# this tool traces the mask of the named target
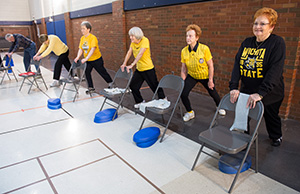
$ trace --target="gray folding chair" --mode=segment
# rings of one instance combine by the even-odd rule
[[[250,109],[248,116],[256,122],[255,127],[252,134],[247,134],[243,132],[232,130],[234,131],[229,131],[230,127],[219,124],[221,123],[216,124],[218,116],[219,109],[226,109],[224,110],[235,112],[236,103],[230,103],[230,94],[226,94],[222,99],[218,107],[211,123],[209,129],[204,131],[199,134],[199,139],[202,145],[197,155],[193,165],[191,170],[193,170],[196,164],[201,153],[202,152],[236,169],[237,171],[228,193],[231,193],[237,179],[243,166],[252,145],[255,141],[255,157],[256,163],[255,168],[256,174],[258,171],[258,129],[263,115],[264,109],[262,101],[258,101],[254,109]],[[232,154],[236,154],[242,151],[246,150],[240,165],[238,169],[235,167],[204,151],[203,150],[204,146],[217,150],[221,151],[221,153]],[[225,120],[226,118],[221,117]]]
[[[68,76],[67,78],[60,79],[59,82],[63,84],[63,87],[60,95],[60,99],[62,97],[64,90],[66,90],[70,91],[75,92],[74,99],[73,97],[73,102],[75,102],[75,100],[79,91],[80,86],[85,75],[86,63],[82,64],[80,60],[79,59],[77,63],[74,62],[74,60],[69,71]],[[78,72],[76,71],[81,71],[82,73],[79,78],[80,79],[75,78],[72,74],[74,73],[72,72]],[[72,84],[74,89],[66,88],[67,83],[68,84]]]
[[[164,109],[162,109],[154,107],[146,107],[144,118],[139,129],[140,130],[141,130],[149,112],[156,114],[162,115],[163,119],[163,115],[169,112],[171,112],[170,118],[165,126],[165,129],[162,136],[160,140],[160,142],[162,142],[165,134],[166,132],[177,107],[178,103],[180,104],[179,109],[180,107],[181,119],[183,116],[182,109],[180,101],[180,97],[184,87],[184,81],[181,77],[174,75],[166,75],[161,79],[157,88],[152,98],[152,100],[154,100],[157,94],[159,88],[166,89],[170,89],[176,91],[176,98],[175,102],[171,102],[171,104],[168,108]]]
[[[132,69],[130,69],[129,74],[126,69],[126,67],[122,73],[121,67],[117,72],[115,76],[111,85],[113,86],[111,87],[117,87],[122,88],[123,86],[124,92],[118,93],[117,94],[106,92],[105,90],[101,90],[100,93],[100,94],[104,96],[105,98],[100,109],[101,112],[103,108],[106,103],[116,108],[116,111],[114,115],[112,120],[114,120],[120,106],[122,106],[122,103],[125,96],[130,91],[129,86],[130,85],[133,74]],[[115,98],[119,98],[118,105],[116,106],[108,101],[106,100]],[[125,89],[124,87],[125,84]]]
[[[16,78],[15,74],[11,65],[11,61],[12,59],[11,57],[7,57],[5,55],[2,61],[2,64],[0,68],[0,72],[3,72],[4,73],[1,80],[0,85],[2,84],[5,77],[6,75],[9,79],[10,81],[11,79],[9,75],[9,71],[11,71],[12,74],[13,72],[13,77],[14,75],[16,81],[18,82],[17,78]],[[8,64],[9,65],[5,66],[7,58],[8,58]]]
[[[39,61],[31,60],[31,62],[29,68],[31,69],[33,65],[35,66],[36,70],[35,72],[29,71],[26,73],[22,73],[18,75],[23,78],[23,80],[19,89],[20,92],[22,88],[24,83],[29,84],[30,86],[28,91],[28,95],[29,94],[33,85],[34,85],[41,91],[40,87],[39,86],[38,81],[41,80],[45,87],[47,91],[48,89],[46,85],[45,81],[42,75],[40,68],[41,60]]]

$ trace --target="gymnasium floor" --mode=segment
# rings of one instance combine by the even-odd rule
[[[184,124],[183,129],[178,119],[174,121],[167,132],[165,139],[162,143],[156,142],[153,146],[143,149],[136,146],[132,140],[133,135],[138,129],[143,117],[130,110],[133,104],[132,98],[128,97],[124,107],[119,112],[119,116],[115,121],[99,124],[93,123],[94,115],[98,112],[104,98],[99,95],[89,96],[85,94],[85,89],[81,87],[78,100],[72,103],[74,92],[66,92],[62,98],[62,109],[56,110],[47,109],[47,99],[59,97],[61,88],[51,88],[47,90],[40,84],[42,91],[35,88],[28,94],[28,85],[24,86],[19,93],[21,78],[18,82],[6,79],[0,87],[0,124],[0,193],[39,193],[43,194],[54,193],[66,194],[115,193],[121,194],[146,193],[226,193],[231,183],[233,176],[222,173],[218,170],[216,161],[204,155],[201,156],[195,170],[189,171],[200,146],[197,142],[197,126],[205,127],[211,118],[214,110],[209,108],[201,111],[208,117],[203,120],[200,114],[192,121]],[[233,193],[262,193],[267,194],[298,193],[299,188],[293,189],[265,175],[261,173],[256,173],[251,169],[240,175]],[[13,55],[15,65],[14,70],[17,74],[24,71],[21,55]],[[52,81],[52,73],[48,65],[42,66],[42,72],[48,86]],[[93,74],[95,85],[105,87],[105,83],[97,74]],[[212,104],[207,96],[202,96],[202,102],[208,106]],[[151,120],[147,120],[145,126],[155,126],[164,129]],[[299,168],[295,165],[294,170],[286,173],[299,175]],[[264,134],[261,145],[260,149],[264,149],[267,145]],[[274,161],[274,166],[269,167],[275,171],[280,163]],[[143,94],[150,98],[149,92],[144,89]],[[299,159],[299,153],[295,153],[297,162]],[[281,176],[291,176],[286,174],[275,173]],[[266,160],[264,153],[260,162]],[[212,150],[206,149],[209,153],[216,154]],[[286,140],[281,148],[288,144]],[[265,164],[259,164],[264,168]],[[267,147],[269,153],[271,148]]]

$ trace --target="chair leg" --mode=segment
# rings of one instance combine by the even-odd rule
[[[229,193],[231,193],[238,177],[240,173],[242,168],[247,156],[248,156],[249,151],[250,149],[250,145],[248,145],[248,147],[241,163],[237,173],[236,174],[232,183],[228,192]]]
[[[197,162],[202,151],[204,147],[204,142],[201,146],[201,148],[200,148],[198,153],[196,157],[193,165],[191,169],[193,171]]]
[[[160,144],[163,140],[163,138],[167,130],[173,116],[176,109],[176,107],[174,107],[169,119],[164,131],[162,136],[160,140]]]
[[[46,89],[47,91],[48,89],[48,88],[45,82],[45,81],[41,75],[41,78],[43,82]]]
[[[62,95],[66,85],[66,84],[65,82],[63,87],[59,98],[61,99]]]
[[[20,87],[19,90],[20,92],[21,90],[23,85],[26,78],[24,77]]]
[[[18,81],[13,70],[12,69],[13,76],[14,76],[16,81],[18,82]]]
[[[141,130],[146,119],[146,118],[148,111],[146,110],[144,117],[144,118],[139,129],[140,130]]]
[[[255,141],[255,145],[256,143],[255,147],[256,157],[255,155],[256,159],[255,157],[256,163],[255,168],[255,172],[258,173],[258,135]]]
[[[2,84],[4,79],[7,72],[5,71],[3,76],[2,77],[1,83],[0,84]]]
[[[73,101],[74,103],[77,96],[78,93],[79,95],[79,92],[80,84],[77,89],[75,82],[74,84],[73,82],[74,87],[76,91]]]
[[[103,102],[101,107],[100,110],[101,112],[103,108],[105,103],[108,98],[106,97],[105,96],[104,102]]]

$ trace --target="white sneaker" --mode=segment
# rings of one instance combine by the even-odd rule
[[[185,113],[185,114],[183,118],[184,121],[186,122],[194,118],[195,116],[195,114],[193,110],[190,114],[189,112]]]
[[[58,80],[54,80],[50,85],[50,87],[59,87],[60,85],[59,81]]]
[[[145,100],[143,100],[143,102],[135,104],[134,103],[134,108],[139,109],[140,105],[140,104],[145,102]]]
[[[219,115],[224,116],[226,115],[226,111],[223,109],[219,109],[219,113],[218,111]]]

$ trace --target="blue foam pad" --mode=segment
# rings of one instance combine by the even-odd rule
[[[237,169],[239,168],[242,161],[243,157],[245,153],[246,152],[240,152],[240,153],[233,155],[227,154],[222,156],[220,159],[221,160],[237,168]],[[230,166],[226,164],[219,161],[219,170],[225,173],[230,174],[236,174],[237,172],[237,170]],[[248,155],[242,167],[241,172],[243,172],[249,169],[251,166],[252,165],[251,156]]]
[[[47,100],[49,101],[48,102],[47,106],[48,108],[53,110],[58,109],[62,107],[61,103],[60,98],[51,98]]]
[[[50,109],[55,110],[60,108],[63,106],[61,104],[53,105],[48,104],[47,107]]]
[[[101,111],[97,113],[96,114],[94,118],[94,122],[97,123],[101,123],[108,122],[112,120],[115,113],[116,113],[116,109],[110,108],[108,109],[106,109]],[[114,119],[115,119],[119,116],[118,115],[117,113]]]
[[[56,105],[61,104],[60,98],[52,98],[48,99],[48,105]]]
[[[140,130],[134,134],[133,139],[137,146],[143,148],[149,147],[154,144],[157,140],[160,134],[160,129],[157,127],[149,127]]]

